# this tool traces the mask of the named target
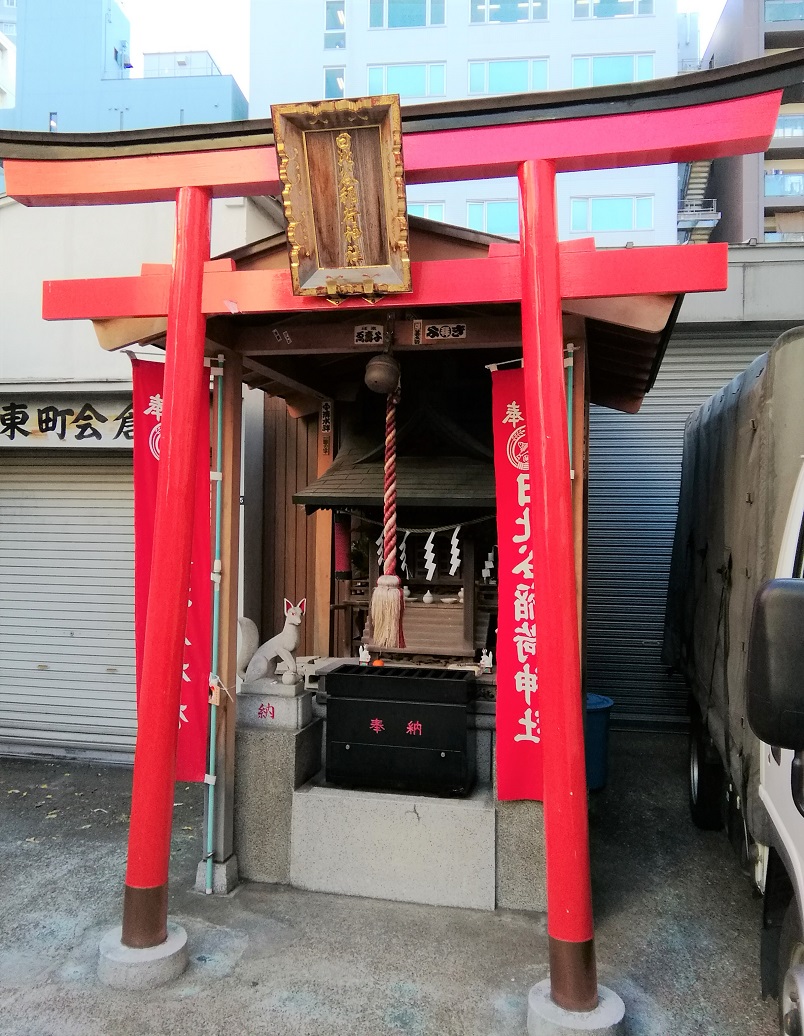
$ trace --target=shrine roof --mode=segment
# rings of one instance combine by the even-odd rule
[[[681,108],[750,96],[785,89],[784,101],[804,101],[803,77],[804,49],[795,49],[728,66],[642,82],[590,88],[478,98],[405,106],[402,110],[403,132],[410,133],[540,122]],[[78,159],[176,153],[266,146],[274,144],[273,127],[270,119],[255,119],[237,122],[211,123],[97,133],[64,133],[0,130],[0,158],[31,159]]]

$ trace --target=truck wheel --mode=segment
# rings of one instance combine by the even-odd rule
[[[802,1036],[802,1016],[804,1012],[804,939],[802,932],[797,903],[794,897],[791,901],[786,912],[781,929],[779,952],[779,992],[778,997],[779,1019],[779,1029],[781,1036]]]
[[[692,718],[690,730],[689,775],[689,799],[691,816],[694,824],[702,830],[721,830],[724,825],[725,777],[724,769],[711,740],[705,730],[699,714],[694,712]]]

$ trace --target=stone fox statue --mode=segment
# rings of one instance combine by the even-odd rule
[[[238,675],[246,682],[251,682],[262,678],[275,676],[277,659],[284,661],[290,674],[296,674],[295,653],[299,643],[299,627],[306,610],[306,599],[302,599],[295,607],[289,600],[284,599],[285,622],[283,628],[276,636],[259,646],[259,634],[255,623],[249,618],[240,618],[241,644],[238,656]]]

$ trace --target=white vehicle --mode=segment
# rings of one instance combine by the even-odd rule
[[[804,326],[783,334],[772,349],[690,415],[685,431],[681,490],[669,585],[663,660],[685,674],[691,693],[689,790],[692,819],[702,829],[725,827],[763,896],[763,926],[760,936],[761,993],[779,996],[780,1033],[804,1036],[804,697]]]

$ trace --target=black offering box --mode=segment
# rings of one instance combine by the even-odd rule
[[[327,699],[326,781],[340,786],[464,796],[472,790],[476,773],[475,740],[468,732],[468,710],[477,693],[474,674],[460,670],[390,666],[377,667],[343,663],[322,676]]]

